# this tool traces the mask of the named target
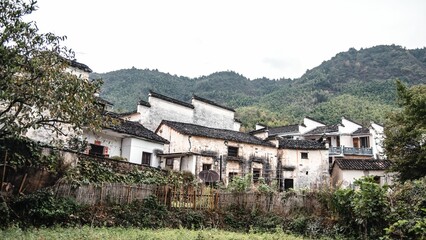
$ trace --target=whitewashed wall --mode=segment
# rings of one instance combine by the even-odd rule
[[[296,168],[292,171],[283,171],[283,178],[294,179],[294,189],[306,188],[310,188],[314,186],[318,186],[322,184],[328,184],[329,177],[328,168],[329,167],[328,160],[328,150],[306,150],[284,149],[279,149],[278,154],[283,166],[292,166]],[[308,159],[302,159],[301,155],[302,151],[308,153]]]
[[[218,128],[230,130],[234,130],[234,112],[226,109],[215,106],[193,98],[192,100],[192,104],[194,107],[194,124],[211,127],[214,128]]]
[[[95,144],[95,141],[100,141],[100,145],[108,147],[108,151],[109,157],[119,156],[120,158],[122,155],[121,148],[121,144],[122,138],[118,136],[113,136],[106,132],[95,133],[89,132],[84,132],[84,136],[89,144]]]

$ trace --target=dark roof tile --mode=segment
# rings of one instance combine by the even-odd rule
[[[140,99],[138,104],[143,106],[150,107],[151,107],[150,103],[142,100],[141,101]]]
[[[194,109],[194,106],[191,104],[175,99],[159,94],[154,92],[150,90],[149,95],[153,97],[157,98],[170,102],[180,105],[185,107]]]
[[[193,95],[193,99],[194,99],[207,103],[211,105],[225,109],[230,111],[235,112],[235,110],[231,108],[220,105],[210,100],[199,97],[200,96]]]
[[[369,128],[361,127],[363,128],[358,128],[357,130],[352,133],[355,135],[361,135],[370,134],[370,130]]]
[[[314,129],[304,134],[305,135],[317,135],[327,133],[331,133],[338,132],[338,126],[341,124],[336,124],[332,125],[326,126],[321,126]]]
[[[169,143],[167,140],[159,136],[150,130],[146,128],[141,124],[137,122],[122,120],[117,119],[118,123],[118,124],[111,126],[110,126],[106,128],[117,132],[131,135],[163,143]]]
[[[279,149],[296,149],[315,150],[325,150],[326,148],[324,144],[316,141],[310,140],[299,140],[285,139],[281,139],[283,140],[279,140]]]
[[[333,168],[336,164],[343,170],[385,170],[389,168],[391,164],[391,162],[387,160],[367,159],[336,159],[333,165]]]
[[[240,132],[236,131],[221,129],[211,128],[198,125],[186,123],[163,120],[160,126],[164,124],[168,126],[182,134],[187,135],[205,137],[237,142],[244,143],[274,147],[274,145],[259,138],[253,136],[247,133]]]

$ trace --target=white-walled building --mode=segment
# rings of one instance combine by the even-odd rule
[[[313,189],[329,184],[329,174],[328,151],[324,144],[316,141],[306,140],[280,139],[278,147],[278,162],[282,165],[279,167],[280,171],[280,189],[284,189],[295,188],[293,189],[308,188]]]
[[[125,159],[131,163],[142,164],[154,167],[159,167],[160,164],[158,155],[162,153],[165,145],[168,141],[157,135],[140,124],[136,122],[127,121],[123,120],[118,124],[109,128],[105,128],[100,132],[95,133],[86,131],[84,132],[84,136],[88,144],[87,154],[109,158],[118,158]]]
[[[333,187],[353,188],[356,180],[366,176],[373,176],[376,181],[381,185],[388,184],[392,184],[394,175],[393,173],[387,173],[386,171],[390,166],[391,162],[386,160],[368,159],[336,159],[333,164],[331,170],[331,183]]]
[[[132,121],[138,121],[153,132],[160,124],[162,120],[190,123],[207,127],[239,131],[241,123],[235,119],[235,110],[218,104],[212,101],[194,95],[190,104],[176,99],[175,99],[150,91],[148,101],[139,101],[136,111],[128,113],[121,114],[122,118]]]
[[[156,133],[169,141],[169,145],[164,149],[164,153],[160,155],[162,159],[161,168],[179,171],[189,171],[197,176],[202,170],[212,170],[218,173],[221,177],[222,181],[226,184],[235,176],[243,176],[246,174],[253,174],[253,181],[256,182],[261,177],[268,179],[275,178],[275,171],[269,171],[277,168],[277,149],[275,145],[246,133],[224,129],[212,128],[188,123],[169,121],[164,120],[157,129]]]

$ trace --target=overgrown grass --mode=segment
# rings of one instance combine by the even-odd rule
[[[212,239],[216,240],[227,239],[243,240],[247,239],[257,239],[276,240],[280,239],[287,240],[301,240],[302,238],[293,236],[286,234],[279,230],[274,233],[239,233],[213,229],[199,230],[177,229],[160,229],[154,230],[148,229],[126,228],[93,228],[86,226],[79,228],[63,228],[59,227],[22,230],[19,228],[10,228],[6,230],[0,230],[0,238],[4,240],[13,239],[23,239],[27,240],[38,239],[103,239],[148,239],[152,240],[159,239],[175,240],[187,239],[208,240]]]

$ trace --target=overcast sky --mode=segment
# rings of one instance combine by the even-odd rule
[[[357,49],[386,44],[394,44],[403,46],[409,49],[426,47],[426,0],[345,0],[279,1],[217,0],[208,1],[196,0],[154,0],[150,1],[132,0],[38,0],[39,9],[29,17],[36,21],[41,32],[51,32],[69,37],[64,44],[74,50],[78,61],[86,64],[98,73],[134,67],[143,69],[147,68],[189,77],[196,77],[226,70],[233,70],[251,79],[263,77],[274,78],[298,78],[307,70],[315,67],[339,53],[353,47]]]

